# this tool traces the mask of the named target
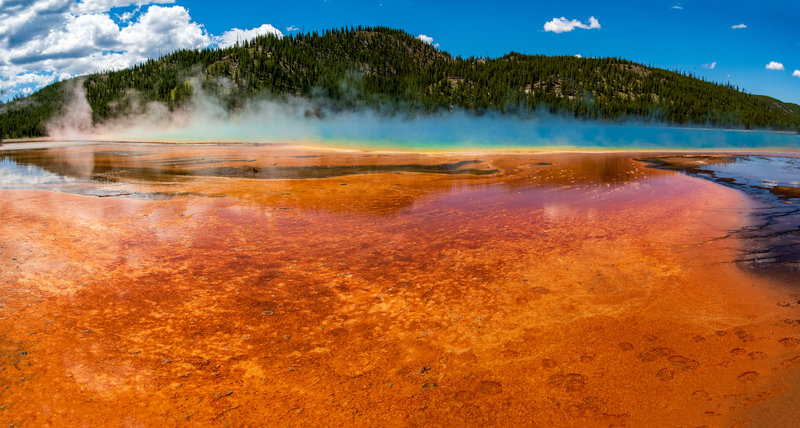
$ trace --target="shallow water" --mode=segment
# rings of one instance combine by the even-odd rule
[[[733,158],[732,162],[728,162],[710,165],[704,168],[713,172],[716,177],[730,179],[739,185],[769,190],[778,187],[788,187],[800,189],[800,158],[775,156],[739,156]],[[783,195],[787,199],[800,199],[800,191],[792,194]]]
[[[123,180],[164,181],[183,181],[198,177],[231,177],[257,179],[295,179],[326,178],[360,174],[415,173],[488,175],[500,172],[476,160],[461,160],[457,162],[426,164],[372,164],[359,160],[330,165],[279,165],[264,158],[248,157],[247,149],[237,149],[224,146],[197,148],[188,156],[181,155],[181,149],[173,147],[155,151],[147,145],[128,143],[120,143],[83,147],[38,149],[0,152],[0,173],[8,176],[8,181],[27,170],[27,176],[38,175],[38,179],[20,179],[16,184],[38,185],[55,183],[40,183],[36,180],[77,181],[108,183]],[[309,159],[309,156],[295,155],[294,159]]]
[[[759,204],[750,216],[752,224],[729,233],[746,242],[746,249],[737,260],[739,264],[774,276],[783,275],[790,286],[796,287],[800,277],[800,158],[776,155],[711,155],[694,154],[690,155],[672,155],[644,158],[661,168],[680,171],[744,191]]]
[[[4,157],[0,159],[0,188],[7,189],[11,189],[19,186],[32,187],[42,185],[52,186],[75,182],[76,178],[68,177],[48,171],[45,169],[32,164],[20,164],[9,158]]]
[[[84,177],[79,175],[64,175],[57,170],[52,171],[32,163],[18,163],[10,157],[2,156],[0,160],[0,190],[37,190],[54,191],[94,197],[119,197],[149,200],[160,200],[178,196],[160,192],[142,192],[127,190],[121,190],[113,186],[113,181],[97,176]]]

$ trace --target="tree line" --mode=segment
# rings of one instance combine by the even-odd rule
[[[372,108],[387,114],[424,114],[461,109],[478,115],[489,111],[526,116],[543,112],[584,119],[624,120],[634,118],[677,124],[699,124],[718,127],[800,129],[800,107],[768,97],[752,95],[734,87],[700,80],[689,74],[649,67],[619,58],[581,58],[566,56],[525,55],[513,52],[498,58],[454,57],[427,44],[402,31],[383,27],[355,27],[281,37],[266,35],[223,49],[182,50],[123,70],[98,73],[47,86],[29,96],[0,106],[0,137],[13,138],[44,136],[47,121],[64,108],[70,84],[83,84],[95,123],[141,111],[150,102],[159,102],[174,110],[186,104],[198,89],[219,99],[229,110],[240,108],[255,97],[285,98],[291,96],[306,98],[321,109],[311,109],[308,114],[319,114],[326,109]]]

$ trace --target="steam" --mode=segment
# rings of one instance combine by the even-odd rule
[[[89,139],[93,133],[92,116],[92,109],[86,98],[86,93],[83,84],[83,80],[78,79],[68,82],[66,102],[61,113],[49,121],[46,127],[49,136],[54,138],[68,140],[74,140]]]
[[[76,84],[70,101],[63,114],[52,121],[48,127],[51,137],[63,139],[81,139],[115,141],[228,142],[283,142],[333,146],[341,148],[398,149],[403,150],[537,148],[657,149],[670,148],[783,148],[800,149],[800,135],[789,133],[744,131],[667,126],[642,122],[611,123],[567,118],[541,112],[529,117],[491,113],[477,115],[462,111],[416,116],[383,114],[373,109],[362,109],[339,111],[318,101],[294,97],[281,100],[271,99],[255,99],[232,112],[213,96],[195,89],[191,100],[182,107],[171,111],[160,103],[150,103],[138,108],[139,112],[101,124],[91,125],[91,109],[85,97],[82,84]]]

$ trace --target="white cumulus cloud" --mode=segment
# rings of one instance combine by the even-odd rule
[[[232,29],[217,36],[209,33],[203,25],[194,21],[185,7],[173,4],[175,0],[0,0],[0,100],[8,99],[17,94],[29,93],[55,81],[94,72],[124,68],[182,49],[194,49],[218,46],[223,47],[264,34],[273,34],[280,38],[283,34],[270,24],[247,30]],[[130,8],[117,14],[117,8]]]
[[[417,40],[418,39],[425,43],[433,46],[437,48],[439,47],[439,43],[434,44],[433,42],[434,38],[426,35],[425,34],[421,34],[417,36]]]
[[[193,22],[188,12],[185,8],[178,6],[169,7],[151,6],[138,20],[119,31],[119,39],[125,51],[145,57],[156,57],[180,49],[190,49],[206,47],[212,42],[211,38],[200,24]]]
[[[103,12],[108,11],[112,8],[120,8],[135,5],[140,6],[150,4],[170,4],[175,3],[175,0],[82,0],[73,6],[72,10],[76,13],[86,13]]]
[[[10,96],[15,92],[29,93],[25,89],[36,89],[47,85],[57,80],[63,80],[72,76],[68,73],[48,73],[25,72],[5,77],[0,81],[0,91],[4,95],[8,94]]]
[[[600,29],[601,26],[598,20],[594,16],[590,16],[588,25],[576,19],[569,20],[564,17],[558,18],[554,18],[550,21],[546,22],[543,27],[546,32],[560,33],[573,31],[575,28],[586,29]]]
[[[123,22],[127,22],[130,21],[139,10],[138,8],[137,10],[133,11],[128,11],[123,13],[119,15],[117,15],[119,20]]]
[[[796,69],[792,74],[792,76],[800,78],[800,69]]]
[[[673,7],[672,5],[672,9],[678,10],[682,10],[683,8],[682,6],[678,5],[674,5]]]
[[[716,61],[709,64],[704,64],[703,67],[709,69],[715,69],[717,65],[717,63]]]
[[[770,70],[783,70],[785,69],[783,64],[775,61],[770,61],[765,67],[765,69]]]
[[[733,25],[732,24],[731,29],[746,29],[747,27],[748,26],[743,23],[741,24]]]
[[[283,34],[280,30],[269,24],[264,24],[258,27],[247,30],[243,30],[236,28],[227,31],[217,38],[217,42],[218,46],[223,48],[232,46],[239,42],[252,39],[261,35],[274,35],[275,37],[282,38]]]
[[[300,30],[300,28],[294,25],[291,25],[285,28],[287,32],[292,32]]]

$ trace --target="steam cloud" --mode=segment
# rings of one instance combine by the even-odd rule
[[[65,107],[61,114],[50,120],[46,127],[49,136],[60,139],[72,140],[79,139],[86,139],[94,132],[94,128],[92,124],[92,109],[86,98],[86,95],[82,80],[78,79],[70,82],[71,88],[69,88]]]
[[[52,120],[48,127],[50,138],[70,140],[202,142],[272,142],[304,144],[342,148],[361,148],[403,150],[438,149],[567,148],[626,148],[630,149],[687,148],[740,148],[777,147],[800,149],[800,134],[713,129],[694,127],[673,127],[642,121],[614,123],[567,118],[541,112],[529,117],[491,113],[480,115],[459,111],[412,117],[401,115],[388,116],[371,109],[336,111],[303,98],[289,98],[285,100],[255,99],[236,111],[229,111],[218,99],[196,90],[186,106],[172,111],[160,103],[146,104],[138,113],[92,126],[91,111],[82,85],[79,81],[74,88],[70,102],[63,115]]]

